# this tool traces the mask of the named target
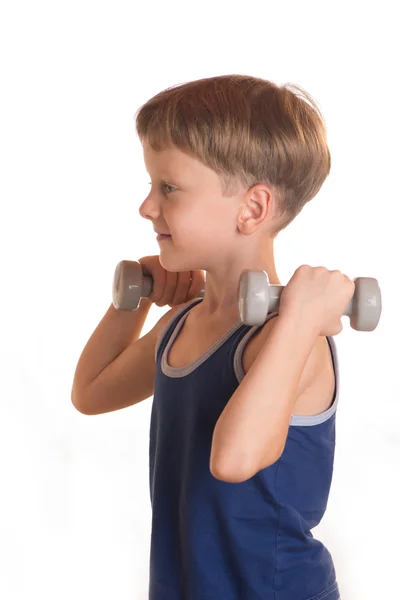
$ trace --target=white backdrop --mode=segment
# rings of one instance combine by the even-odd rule
[[[285,284],[301,263],[341,270],[350,277],[373,276],[379,280],[384,298],[381,322],[374,333],[355,333],[344,316],[344,330],[336,338],[340,362],[341,392],[337,420],[337,445],[334,475],[327,514],[313,533],[325,543],[333,555],[343,600],[372,600],[397,597],[400,528],[398,474],[400,456],[398,371],[396,343],[399,335],[397,260],[400,254],[398,226],[399,94],[397,58],[400,52],[394,2],[340,2],[204,2],[193,3],[74,0],[67,1],[3,2],[0,11],[0,108],[1,288],[0,517],[0,599],[83,600],[144,600],[147,596],[151,505],[148,484],[148,442],[151,399],[124,410],[92,417],[81,415],[70,402],[73,375],[83,347],[109,307],[113,272],[118,261],[160,253],[150,222],[142,219],[137,211],[149,189],[139,141],[134,132],[134,113],[143,102],[166,87],[198,78],[231,73],[252,74],[280,83],[298,83],[317,99],[327,123],[333,170],[318,195],[277,239],[276,250],[278,275]],[[143,336],[167,310],[153,306],[143,330]]]

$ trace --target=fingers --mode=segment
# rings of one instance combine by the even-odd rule
[[[205,282],[205,276],[204,271],[200,270],[185,271],[179,272],[171,272],[164,269],[160,263],[158,255],[141,258],[139,261],[142,267],[143,275],[153,277],[152,289],[149,298],[153,303],[160,307],[168,305],[172,307],[186,302],[194,298],[199,297]]]
[[[158,305],[163,295],[165,287],[166,281],[167,273],[160,265],[160,268],[154,269],[153,274],[152,272],[153,282],[152,291],[149,297],[154,304]]]

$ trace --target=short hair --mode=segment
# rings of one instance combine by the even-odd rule
[[[308,202],[317,194],[330,171],[331,161],[324,118],[315,100],[298,85],[287,83],[280,86],[270,81],[252,76],[232,74],[205,78],[170,87],[157,94],[140,107],[136,114],[136,130],[141,142],[146,138],[151,148],[156,151],[164,149],[172,144],[188,155],[196,158],[219,175],[223,196],[230,197],[239,193],[238,185],[249,189],[254,185],[262,183],[270,187],[276,199],[276,219],[271,232],[273,237],[290,224]]]

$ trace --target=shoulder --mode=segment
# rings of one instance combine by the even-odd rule
[[[295,407],[294,414],[299,415],[309,416],[321,413],[328,409],[332,402],[335,385],[335,379],[330,349],[328,341],[325,336],[319,336],[316,341],[303,370],[299,383]],[[246,346],[243,355],[243,367],[245,374],[248,372],[278,321],[274,316],[252,337]]]
[[[256,359],[261,349],[266,342],[277,321],[275,317],[272,317],[253,335],[247,343],[243,352],[243,356],[242,360],[243,368],[245,374],[249,371],[252,365]]]

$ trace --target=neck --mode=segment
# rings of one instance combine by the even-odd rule
[[[210,321],[231,321],[235,322],[240,320],[238,309],[238,290],[240,278],[242,271],[246,269],[251,270],[262,270],[267,273],[270,284],[282,285],[277,274],[275,265],[272,240],[270,244],[265,244],[261,252],[255,252],[251,255],[246,257],[241,253],[237,253],[234,261],[227,261],[225,264],[215,265],[206,270],[206,282],[204,299],[199,305],[195,307],[198,318]]]

